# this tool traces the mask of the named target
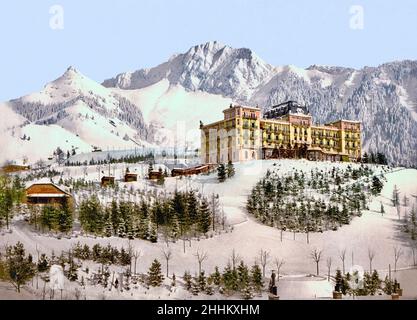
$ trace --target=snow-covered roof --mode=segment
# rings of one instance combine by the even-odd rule
[[[60,198],[65,197],[67,196],[66,192],[65,194],[47,193],[35,193],[33,194],[28,194],[27,197],[31,197],[46,198]]]
[[[30,188],[31,186],[38,185],[43,185],[47,184],[52,185],[64,193],[70,195],[70,193],[66,190],[67,188],[63,186],[60,186],[54,183],[48,178],[42,178],[34,182],[30,182],[26,184],[26,189]]]

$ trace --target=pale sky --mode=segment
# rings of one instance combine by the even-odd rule
[[[351,67],[376,66],[385,62],[406,59],[417,59],[417,1],[413,0],[355,0],[314,0],[283,1],[275,0],[123,0],[118,1],[94,0],[83,1],[77,0],[5,0],[0,2],[0,35],[1,43],[0,76],[0,101],[12,99],[41,89],[45,84],[61,75],[72,64],[88,77],[100,82],[119,73],[157,65],[167,60],[172,54],[184,52],[194,45],[213,40],[235,47],[247,47],[253,50],[265,61],[274,65],[292,64],[301,67],[306,67],[312,64],[338,65]],[[49,8],[58,4],[63,11],[63,29],[53,29],[50,25],[52,15]],[[360,6],[363,10],[363,20],[358,20],[357,9],[351,6]]]

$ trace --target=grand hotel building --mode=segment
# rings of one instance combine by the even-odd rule
[[[262,115],[259,108],[232,105],[223,111],[225,119],[206,125],[200,122],[201,136],[201,163],[225,163],[229,161],[235,162],[256,159],[285,158],[306,158],[310,160],[357,161],[361,156],[361,125],[359,121],[340,120],[322,125],[314,125],[311,116],[307,107],[301,105],[294,101],[289,101],[273,107]]]

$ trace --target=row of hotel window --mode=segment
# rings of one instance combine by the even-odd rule
[[[312,144],[318,146],[326,146],[330,147],[339,148],[339,143],[331,140],[326,141],[320,140],[313,140]],[[240,143],[239,139],[237,142],[237,145],[241,144],[245,146],[255,144],[246,139],[242,139]],[[359,146],[357,143],[353,142],[345,142],[345,147],[348,148],[355,148]],[[220,144],[220,148],[226,148],[228,145],[228,147],[232,146],[226,142],[221,142]],[[283,142],[288,143],[290,138],[286,137],[282,138],[284,139],[279,139]],[[297,141],[292,141],[295,142],[303,142],[306,140],[295,140]]]

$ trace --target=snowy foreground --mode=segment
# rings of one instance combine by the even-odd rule
[[[233,230],[207,239],[187,243],[183,253],[183,242],[169,243],[173,256],[169,263],[170,275],[175,272],[178,283],[182,283],[181,277],[186,269],[193,274],[198,271],[198,263],[194,255],[197,250],[208,252],[208,259],[203,262],[202,269],[211,274],[217,265],[222,270],[228,262],[233,248],[247,264],[252,264],[258,258],[260,249],[270,251],[270,257],[266,276],[270,277],[270,270],[276,269],[273,261],[275,257],[286,260],[280,272],[282,277],[278,285],[278,293],[281,299],[326,299],[331,298],[334,283],[327,281],[326,258],[332,257],[331,275],[334,275],[337,268],[342,269],[339,252],[346,248],[346,272],[354,265],[361,265],[365,270],[369,270],[368,249],[374,250],[376,254],[372,264],[383,279],[386,275],[390,264],[393,270],[394,260],[394,247],[401,247],[403,251],[397,265],[397,272],[392,272],[392,277],[398,279],[404,290],[403,298],[417,298],[417,269],[412,269],[413,261],[410,236],[400,230],[401,222],[398,218],[396,208],[392,207],[391,198],[394,185],[398,186],[402,196],[407,195],[413,204],[417,191],[417,170],[397,168],[385,174],[386,180],[381,195],[372,199],[369,205],[369,211],[364,211],[362,216],[354,218],[350,225],[343,226],[336,231],[326,231],[322,233],[309,233],[310,242],[306,242],[306,234],[298,233],[294,236],[292,232],[283,232],[283,240],[279,230],[260,224],[247,215],[245,207],[248,194],[255,183],[266,173],[267,169],[278,168],[283,171],[296,169],[308,172],[314,168],[323,169],[335,166],[346,168],[347,163],[313,162],[302,160],[268,160],[235,164],[236,175],[220,185],[215,174],[181,179],[168,177],[164,186],[168,192],[178,189],[194,188],[207,195],[217,192],[220,196],[220,204],[226,214],[228,224],[233,225]],[[60,250],[66,250],[78,242],[92,245],[96,243],[127,247],[129,241],[135,250],[143,252],[137,263],[138,272],[146,272],[155,257],[161,262],[163,272],[165,268],[165,261],[161,249],[167,245],[161,240],[155,244],[138,239],[130,240],[113,237],[109,238],[96,238],[80,236],[60,239],[32,232],[23,221],[17,220],[12,224],[12,233],[0,232],[0,244],[13,244],[20,240],[27,250],[36,256],[37,249],[50,255],[52,251],[59,254]],[[178,284],[171,292],[168,288],[171,280],[165,279],[166,286],[148,289],[142,287],[125,292],[88,286],[82,294],[83,299],[225,299],[218,294],[211,296],[201,294],[194,296]],[[70,170],[67,175],[97,179],[97,169],[93,165],[86,173],[80,168],[74,167],[58,169]],[[320,263],[320,277],[312,277],[316,270],[315,264],[310,257],[311,250],[323,249],[323,257]],[[29,298],[31,292],[38,292],[35,298],[40,298],[40,288],[36,291],[36,284],[28,283],[21,298]],[[74,299],[75,284],[67,282],[63,298]],[[0,283],[0,298],[13,298],[6,284]],[[152,188],[141,178],[138,182],[130,183],[128,188]],[[125,169],[125,165],[120,165],[115,173],[117,178]],[[386,213],[382,216],[379,210],[382,202]],[[401,214],[408,212],[410,208],[401,207]],[[383,171],[383,167],[373,167],[377,173]],[[266,293],[254,299],[267,299]],[[136,172],[141,173],[144,168],[138,167]]]

